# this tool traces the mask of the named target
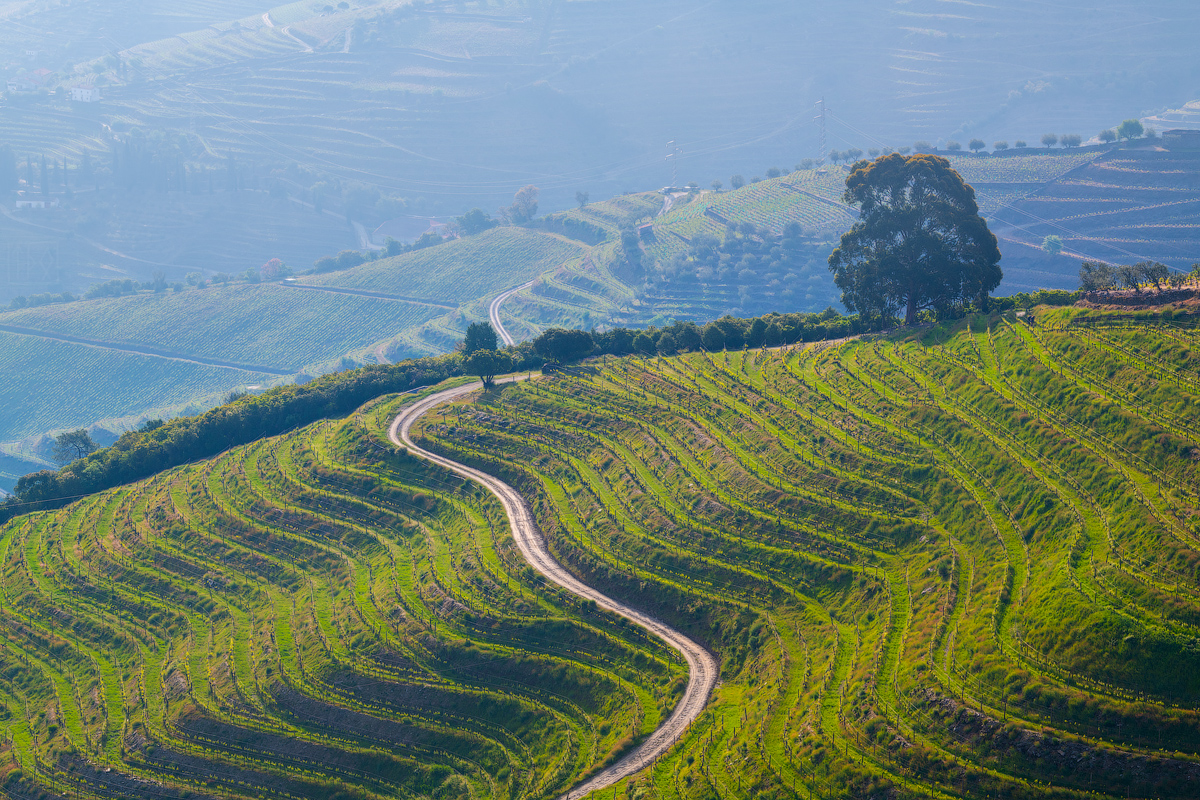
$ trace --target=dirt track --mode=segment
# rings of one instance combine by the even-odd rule
[[[566,793],[560,800],[573,800],[612,785],[625,777],[638,772],[671,747],[676,740],[701,713],[716,682],[718,671],[715,659],[699,644],[660,621],[608,597],[578,580],[552,557],[527,505],[515,489],[490,475],[425,450],[412,442],[409,432],[416,420],[436,406],[477,390],[479,385],[468,385],[437,393],[422,400],[399,414],[390,426],[389,437],[394,444],[406,446],[409,451],[483,485],[501,501],[511,524],[514,540],[525,559],[543,576],[573,593],[638,624],[679,652],[688,664],[690,676],[684,695],[667,721],[640,745],[620,760]]]

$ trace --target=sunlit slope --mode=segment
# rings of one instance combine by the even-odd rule
[[[1196,330],[1155,323],[1053,329],[995,317],[975,319],[971,328],[799,349],[603,362],[499,393],[432,419],[425,435],[444,453],[502,475],[524,487],[558,556],[586,580],[701,633],[726,658],[725,679],[709,712],[644,782],[666,797],[736,796],[739,784],[758,796],[870,796],[891,787],[901,796],[1044,797],[1051,782],[1057,796],[1188,796],[1198,775],[1200,692],[1194,643],[1200,623],[1200,471],[1197,466],[1200,401]],[[706,613],[730,603],[745,608],[745,627],[706,626]]]
[[[374,798],[385,797],[551,797],[655,727],[683,688],[682,670],[668,650],[593,608],[546,590],[524,564],[507,532],[500,507],[472,486],[388,447],[383,430],[398,405],[392,402],[369,412],[233,450],[222,457],[86,500],[60,512],[19,519],[4,529],[0,545],[4,626],[0,653],[8,678],[0,699],[10,715],[6,788],[24,797],[43,787],[59,797],[224,797]]]
[[[541,273],[581,255],[584,245],[566,238],[514,227],[501,227],[433,247],[370,263],[351,270],[304,278],[306,284],[405,296],[454,304],[474,297],[488,297],[537,277]]]
[[[1075,311],[1039,315],[1038,326],[999,316],[907,334],[783,349],[648,359],[604,359],[467,399],[429,414],[415,433],[421,444],[502,477],[525,495],[555,555],[582,579],[701,640],[720,658],[723,679],[706,712],[667,756],[614,792],[619,797],[1019,797],[1150,797],[1190,797],[1200,768],[1200,657],[1193,645],[1200,622],[1200,476],[1194,432],[1200,429],[1197,329],[1150,318],[1065,326]],[[0,701],[10,711],[12,790],[30,795],[35,781],[64,798],[118,787],[122,796],[321,797],[555,797],[664,717],[684,683],[680,664],[640,633],[535,581],[509,539],[500,509],[484,492],[387,445],[384,429],[405,400],[385,399],[356,413],[12,523],[4,527],[0,651],[7,677]]]
[[[257,366],[283,374],[295,373],[307,365],[329,360],[387,338],[403,328],[445,311],[442,307],[394,301],[389,299],[300,290],[275,284],[239,285],[139,294],[118,298],[53,305],[0,314],[0,326],[18,327],[50,335],[63,335],[121,346],[146,347],[170,356],[216,359],[244,366]]]

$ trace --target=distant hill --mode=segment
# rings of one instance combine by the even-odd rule
[[[489,318],[489,304],[500,294],[520,286],[496,312],[517,340],[531,338],[547,326],[635,325],[787,311],[818,311],[841,302],[827,270],[827,256],[856,213],[842,204],[846,166],[829,166],[761,180],[734,191],[683,190],[625,195],[539,218],[529,227],[498,227],[436,246],[338,271],[302,276],[295,285],[241,283],[42,306],[0,313],[0,360],[11,379],[5,388],[10,410],[0,425],[0,450],[27,459],[45,455],[45,433],[88,425],[113,434],[141,420],[209,407],[230,391],[299,379],[360,364],[442,353],[452,349],[471,321]],[[1152,256],[1183,267],[1200,257],[1195,239],[1194,160],[1157,149],[1093,148],[1008,155],[952,155],[952,163],[975,188],[981,209],[1001,238],[1005,278],[998,293],[1075,286],[1082,255],[1130,261]],[[1048,233],[1062,237],[1067,254],[1051,257],[1039,248]],[[0,487],[10,484],[21,468],[0,466]]]
[[[55,183],[49,191],[69,208],[26,220],[68,232],[73,239],[28,228],[35,253],[17,258],[44,286],[15,293],[71,289],[71,277],[118,271],[142,280],[159,263],[169,270],[238,271],[276,256],[301,269],[319,256],[360,242],[344,215],[373,225],[401,213],[453,216],[477,205],[492,211],[526,183],[541,186],[543,211],[570,207],[577,190],[599,198],[672,182],[666,142],[677,140],[679,182],[751,177],[821,156],[813,104],[827,100],[827,148],[909,146],[917,142],[1039,140],[1044,132],[1090,135],[1146,110],[1187,108],[1200,79],[1191,35],[1200,23],[1200,6],[1175,0],[983,4],[915,0],[881,12],[877,3],[855,0],[825,9],[785,0],[601,0],[290,3],[215,0],[178,9],[160,0],[130,5],[114,0],[66,0],[53,4],[22,0],[0,8],[0,78],[49,71],[41,91],[8,97],[0,109],[0,145],[10,144],[20,161],[45,158],[72,173],[72,198]],[[145,166],[166,170],[144,185],[93,201],[82,178],[84,153],[104,175],[118,152],[151,144]],[[68,91],[79,82],[99,87],[98,103],[72,103]],[[384,195],[382,205],[352,197],[357,187]],[[228,184],[239,186],[240,202],[221,196]],[[56,260],[58,272],[30,267]],[[308,213],[319,204],[339,217]],[[131,258],[90,247],[85,238]],[[217,200],[204,196],[215,181]]]

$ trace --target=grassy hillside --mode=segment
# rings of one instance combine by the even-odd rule
[[[177,359],[157,357],[0,331],[0,367],[8,377],[0,388],[0,402],[5,410],[0,425],[0,438],[11,441],[57,429],[87,427],[100,418],[131,418],[134,423],[145,414],[162,413],[192,403],[217,403],[223,393],[255,384],[267,385],[280,377],[247,369],[225,368]]]
[[[271,283],[207,287],[180,292],[144,293],[124,297],[45,306],[0,314],[0,326],[19,327],[55,335],[75,337],[121,346],[144,347],[172,356],[218,359],[240,365],[261,367],[286,374],[300,371],[306,365],[321,363],[392,337],[396,332],[445,311],[440,307],[371,297],[302,290]]]
[[[127,798],[176,797],[550,797],[657,725],[681,686],[680,668],[668,651],[607,615],[540,588],[504,531],[501,510],[471,487],[382,445],[381,429],[400,405],[393,401],[337,422],[234,450],[218,459],[87,500],[59,514],[20,519],[5,529],[0,545],[5,565],[36,565],[6,571],[0,586],[9,623],[0,651],[11,676],[1,701],[30,707],[11,719],[4,785],[19,796],[40,785],[57,796],[91,797],[110,789]]]
[[[136,352],[144,356],[180,357],[204,363],[185,384],[162,385],[115,403],[121,387],[156,386],[119,368],[96,375],[97,392],[80,395],[72,409],[57,401],[32,409],[33,400],[57,389],[39,370],[17,375],[11,390],[15,398],[30,398],[0,438],[8,450],[29,452],[31,445],[14,441],[84,423],[117,430],[130,420],[207,404],[234,385],[244,385],[243,376],[206,367],[227,367],[283,375],[447,352],[472,320],[487,319],[489,303],[502,291],[533,281],[505,302],[500,314],[517,339],[530,338],[546,327],[662,323],[670,319],[706,320],[728,313],[747,317],[771,311],[819,311],[840,301],[825,264],[834,243],[855,217],[840,201],[846,169],[802,170],[726,192],[633,193],[543,217],[531,228],[504,227],[348,270],[302,277],[307,291],[265,284],[132,296],[0,313],[0,330],[74,339],[72,344],[41,343],[46,375],[66,375],[80,342]],[[1189,185],[1182,158],[1133,150],[1091,151],[1001,157],[956,156],[952,163],[976,189],[982,210],[1005,243],[1005,290],[1076,283],[1078,253],[1101,238],[1063,235],[1069,254],[1053,258],[1040,251],[1041,236],[1062,226],[1095,231],[1129,251],[1146,252],[1141,242],[1159,242],[1148,258],[1200,250],[1190,239]],[[85,251],[102,253],[77,236],[57,240],[46,230],[0,220],[19,233],[7,251],[10,282],[36,281],[36,275],[62,271]],[[135,250],[149,257],[211,257],[213,264],[239,263],[240,240],[200,239],[182,222],[172,236],[159,236],[157,249]],[[248,238],[268,209],[250,198],[225,208],[220,194],[199,196],[226,217],[242,215],[242,231]],[[133,250],[138,246],[134,218],[115,213],[107,241]],[[168,198],[157,218],[164,225],[182,207]],[[295,246],[316,248],[321,228],[314,224],[311,240],[296,236]],[[1168,201],[1143,208],[1161,183]],[[1029,224],[1026,210],[1058,220]],[[1093,175],[1127,176],[1101,185]],[[1038,256],[1010,258],[1010,247]],[[621,233],[643,226],[632,241]],[[96,278],[117,274],[97,268]],[[285,214],[275,226],[293,224]]]
[[[1195,327],[1070,310],[1039,312],[1037,326],[1003,316],[837,344],[660,359],[607,359],[522,385],[505,386],[429,414],[417,435],[423,444],[501,476],[523,491],[557,557],[588,582],[703,640],[721,660],[722,682],[704,714],[667,756],[612,792],[617,797],[1152,797],[1189,797],[1200,753],[1197,637],[1200,389]],[[3,692],[9,719],[7,790],[68,796],[183,797],[555,797],[662,720],[684,683],[680,665],[640,633],[533,580],[489,495],[386,444],[385,426],[409,398],[384,398],[355,413],[9,524],[0,532]]]
[[[501,227],[441,245],[378,261],[347,271],[304,279],[306,284],[413,297],[454,304],[477,297],[491,297],[503,290],[524,282],[579,256],[583,248],[581,244],[564,238],[514,227]]]

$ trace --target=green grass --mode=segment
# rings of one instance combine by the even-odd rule
[[[500,227],[479,234],[411,253],[375,262],[347,271],[306,278],[304,283],[425,299],[457,304],[480,298],[490,298],[501,291],[523,283],[580,255],[583,245],[557,236],[511,227]]]
[[[53,430],[88,426],[99,419],[138,418],[147,413],[163,413],[193,402],[218,402],[218,395],[253,384],[266,385],[278,377],[244,370],[215,367],[176,360],[152,357],[10,333],[0,331],[0,367],[8,378],[0,389],[0,400],[6,409],[0,429],[0,438],[11,441]]]
[[[601,796],[698,800],[717,797],[1049,797],[1187,797],[1199,748],[1200,685],[1193,642],[1200,627],[1200,474],[1190,433],[1200,428],[1194,330],[1153,321],[1084,329],[1051,311],[1040,328],[1000,315],[889,336],[764,351],[598,360],[545,378],[472,395],[424,417],[415,434],[424,444],[504,478],[525,495],[555,556],[585,581],[701,639],[719,657],[722,681],[704,714],[663,759]],[[411,397],[375,400],[357,412],[8,524],[0,548],[0,664],[21,786],[92,796],[78,765],[87,758],[138,798],[149,785],[230,796],[397,796],[555,798],[667,717],[682,687],[682,667],[657,641],[540,582],[513,546],[500,508],[486,492],[385,443],[388,423]]]
[[[300,290],[275,284],[241,285],[151,293],[47,306],[0,314],[0,324],[125,346],[146,346],[173,355],[214,359],[292,372],[389,339],[396,332],[445,311],[438,308],[378,298]]]

